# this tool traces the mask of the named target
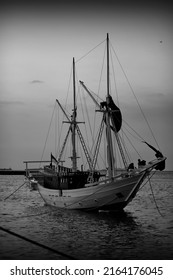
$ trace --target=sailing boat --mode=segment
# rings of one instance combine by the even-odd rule
[[[162,170],[165,168],[165,158],[162,153],[146,142],[146,144],[156,151],[156,159],[152,160],[148,163],[142,162],[136,169],[132,163],[129,166],[120,139],[119,134],[122,124],[122,115],[120,110],[114,102],[110,93],[109,76],[109,35],[107,34],[106,42],[107,52],[107,95],[105,100],[99,103],[90,91],[85,85],[84,82],[80,81],[81,86],[85,89],[88,94],[97,107],[98,111],[102,113],[102,119],[95,149],[91,156],[86,145],[77,120],[76,88],[75,73],[75,61],[73,57],[73,106],[72,115],[69,117],[65,110],[58,100],[56,100],[64,115],[69,126],[67,133],[58,157],[54,157],[51,153],[51,161],[49,166],[44,166],[42,173],[43,179],[38,185],[38,190],[46,204],[61,208],[70,209],[77,209],[89,211],[94,210],[110,210],[117,211],[121,210],[130,203],[137,193],[146,177],[150,174],[153,169]],[[101,139],[104,130],[106,134],[107,148],[107,170],[106,174],[102,174],[96,167]],[[78,135],[84,151],[88,165],[88,170],[78,169],[78,158],[76,148],[76,135]],[[71,154],[72,167],[67,167],[60,164],[62,160],[62,156],[70,133],[72,141],[72,156]],[[124,166],[124,170],[118,174],[115,168],[115,158],[113,146],[115,141],[120,152]]]

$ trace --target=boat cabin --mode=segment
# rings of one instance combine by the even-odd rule
[[[58,166],[58,170],[55,170],[55,166],[49,167],[51,166],[45,166],[44,169],[44,186],[45,188],[54,189],[77,189],[83,187],[88,183],[88,179],[91,173],[90,171],[82,171],[78,170],[74,173],[71,168],[69,168],[62,166]],[[97,182],[101,176],[100,172],[94,171],[93,175],[92,173],[93,182]]]

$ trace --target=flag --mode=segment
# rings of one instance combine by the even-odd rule
[[[52,162],[52,161],[56,163],[58,162],[56,158],[52,155],[52,152],[51,155],[51,164]]]

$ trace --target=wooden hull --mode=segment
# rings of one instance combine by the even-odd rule
[[[116,179],[112,181],[106,180],[102,182],[88,186],[84,188],[81,188],[69,190],[62,190],[48,189],[38,184],[38,190],[43,199],[46,203],[46,204],[61,208],[71,209],[90,210],[122,210],[135,196],[141,184],[145,178],[147,172],[143,172],[132,177]]]

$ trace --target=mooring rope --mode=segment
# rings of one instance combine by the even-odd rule
[[[149,175],[147,177],[149,178],[146,180],[147,181],[143,183],[145,184],[141,185],[140,190],[144,187],[153,176],[154,175],[156,171],[154,172],[152,173],[154,174],[151,174],[150,178]]]
[[[152,187],[151,183],[150,178],[148,179],[151,191],[155,205],[157,210],[161,217],[165,217],[164,216],[160,211],[159,206],[158,208],[157,202],[155,198],[155,197]]]
[[[10,197],[16,192],[24,185],[27,183],[25,181],[23,184],[19,186],[16,190],[4,199],[4,202],[6,200]]]
[[[56,254],[58,254],[65,257],[69,259],[75,259],[73,260],[77,259],[73,257],[68,255],[69,254],[64,253],[49,247],[43,244],[37,242],[19,234],[7,229],[0,226],[0,230],[17,237],[33,244],[37,246],[41,247],[50,251]],[[25,181],[23,184],[19,186],[16,190],[4,199],[4,201],[6,200],[10,197],[16,192],[24,185],[27,183]],[[45,213],[40,213],[43,214],[47,214]],[[30,217],[28,216],[24,216],[26,217]],[[20,218],[24,218],[24,217],[20,217]]]
[[[12,235],[24,240],[33,244],[40,247],[48,250],[56,254],[66,257],[66,258],[75,260],[76,258],[73,257],[67,254],[54,249],[47,246],[43,244],[39,243],[36,241],[30,239],[21,235],[11,231],[0,226],[0,230]]]

